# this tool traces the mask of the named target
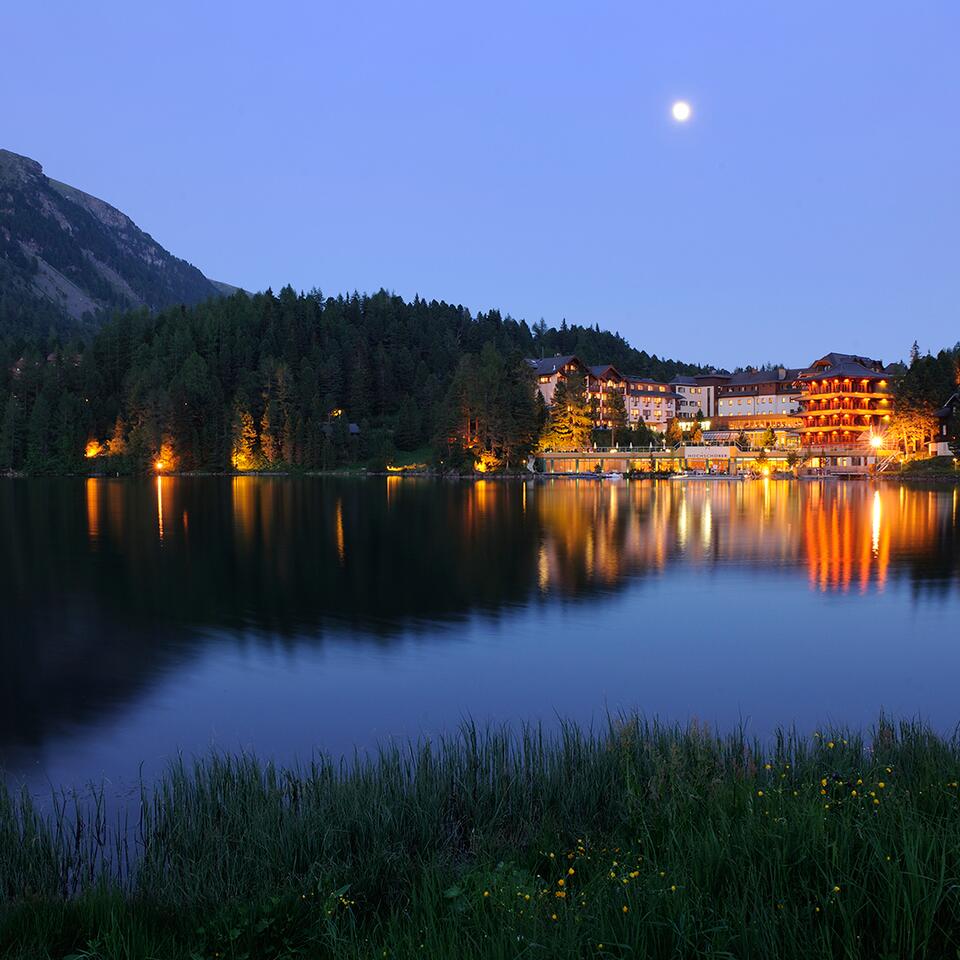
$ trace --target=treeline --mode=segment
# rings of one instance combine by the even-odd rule
[[[115,316],[90,337],[67,340],[60,335],[0,334],[2,417],[0,424],[0,469],[54,474],[86,470],[85,454],[103,458],[104,470],[140,472],[159,459],[167,469],[214,470],[282,467],[331,468],[358,462],[387,463],[400,451],[434,450],[451,461],[486,456],[499,463],[517,463],[530,452],[545,421],[524,357],[576,352],[589,364],[609,360],[631,373],[665,379],[702,368],[635,351],[621,336],[594,327],[529,325],[493,311],[473,315],[465,307],[417,298],[410,302],[386,292],[325,298],[318,292],[297,295],[289,286],[278,293],[239,294],[194,306],[169,309],[153,317],[143,310]]]
[[[909,365],[896,382],[891,430],[905,452],[915,452],[923,448],[923,444],[937,434],[938,424],[936,413],[960,387],[960,344],[941,350],[935,355],[929,352],[923,356],[916,341],[911,349]],[[955,414],[949,426],[949,434],[952,439],[960,440],[960,425]]]

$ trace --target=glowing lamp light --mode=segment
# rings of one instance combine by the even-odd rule
[[[883,443],[883,438],[879,435],[875,434],[870,436],[870,445],[875,449],[879,449]]]
[[[98,457],[103,451],[102,445],[97,440],[91,440],[86,444],[85,451],[85,458],[90,459]]]
[[[159,472],[163,470],[165,466],[165,462],[162,460],[157,460],[155,464],[155,469]]]

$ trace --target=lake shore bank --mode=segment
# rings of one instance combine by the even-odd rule
[[[717,736],[700,727],[667,728],[628,716],[592,733],[569,725],[553,736],[533,728],[518,735],[466,727],[450,740],[386,749],[373,760],[286,770],[246,757],[214,757],[194,766],[176,765],[155,788],[145,789],[135,843],[127,847],[94,802],[65,803],[51,821],[38,814],[28,800],[0,792],[0,944],[10,957],[394,957],[684,957],[947,956],[960,945],[960,797],[960,743],[915,724],[892,725],[882,719],[866,737],[838,730],[807,735],[783,732],[764,744],[739,735]]]

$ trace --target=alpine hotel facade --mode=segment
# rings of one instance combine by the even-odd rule
[[[573,355],[528,360],[546,405],[551,405],[558,382],[574,375],[583,376],[587,397],[595,404],[597,429],[609,427],[607,412],[612,392],[621,392],[630,426],[642,422],[655,431],[664,432],[671,420],[679,420],[684,428],[697,418],[715,441],[731,440],[741,432],[776,430],[778,444],[811,448],[850,448],[868,444],[887,430],[893,409],[892,390],[894,371],[879,361],[864,356],[831,352],[804,368],[778,368],[675,377],[669,384],[625,374],[609,363],[589,366]]]

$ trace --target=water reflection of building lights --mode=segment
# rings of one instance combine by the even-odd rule
[[[879,490],[874,491],[872,506],[872,555],[877,558],[879,551],[881,522],[882,514],[882,504]]]
[[[549,561],[545,544],[541,542],[538,553],[538,585],[541,592],[546,592],[549,585]]]
[[[686,546],[688,527],[687,509],[686,498],[681,500],[678,513],[678,544],[681,549]]]
[[[711,499],[708,495],[704,502],[701,518],[701,539],[704,550],[709,550],[712,542],[712,504]]]

